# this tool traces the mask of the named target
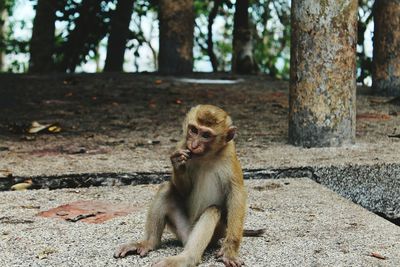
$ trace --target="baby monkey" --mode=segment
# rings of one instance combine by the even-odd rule
[[[224,238],[217,256],[227,267],[235,267],[242,266],[243,262],[238,258],[238,251],[242,238],[247,196],[243,181],[242,169],[237,157],[233,139],[235,135],[236,129],[229,115],[223,109],[210,105],[198,105],[188,112],[183,123],[183,138],[178,144],[177,150],[170,157],[173,168],[172,180],[163,184],[149,207],[145,229],[145,238],[139,242],[121,245],[113,256],[117,258],[124,257],[129,253],[135,253],[144,256],[150,251],[156,249],[160,244],[162,234],[166,225],[184,245],[183,252],[175,256],[171,256],[154,263],[153,266],[160,267],[177,267],[196,266],[200,261],[204,250],[210,245],[216,245],[220,238]]]

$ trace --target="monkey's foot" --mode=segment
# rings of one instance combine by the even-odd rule
[[[219,261],[223,262],[226,267],[239,267],[245,264],[244,263],[241,259],[233,256],[228,256],[224,249],[220,249],[218,253],[217,252],[218,261]]]
[[[152,264],[152,267],[189,267],[194,266],[196,265],[189,262],[188,262],[187,258],[183,257],[184,256],[176,255],[178,256],[174,256],[163,259]]]
[[[114,254],[114,258],[122,258],[131,253],[133,254],[137,254],[143,257],[147,255],[149,251],[153,250],[153,246],[150,245],[148,241],[143,241],[141,242],[124,244],[117,248],[116,252]]]

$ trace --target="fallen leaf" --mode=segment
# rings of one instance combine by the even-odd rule
[[[386,260],[386,257],[381,255],[381,254],[374,252],[370,253],[370,256],[373,257],[383,260]]]
[[[30,205],[22,205],[21,208],[28,209],[40,209],[40,206]]]
[[[262,208],[257,206],[251,205],[250,208],[251,209],[257,211],[262,212],[266,211]]]
[[[27,129],[27,133],[31,134],[35,134],[41,132],[55,133],[59,133],[61,131],[61,127],[56,124],[57,123],[47,124],[40,124],[39,122],[35,121],[34,120],[31,124],[31,126]]]
[[[163,81],[160,79],[158,79],[153,82],[156,84],[162,84]]]
[[[57,252],[54,248],[45,248],[44,250],[39,253],[36,257],[37,258],[40,260],[48,258],[48,256]]]
[[[20,191],[27,190],[30,186],[31,188],[32,182],[32,180],[28,179],[30,180],[23,181],[25,182],[14,184],[15,185],[11,186],[11,190]]]

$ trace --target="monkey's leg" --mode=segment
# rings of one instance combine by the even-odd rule
[[[188,218],[184,211],[184,207],[179,203],[179,200],[171,200],[169,203],[169,210],[167,215],[168,223],[168,227],[184,245],[186,244],[191,230],[191,226]]]
[[[189,236],[185,246],[183,252],[178,255],[171,257],[166,258],[158,262],[153,265],[155,267],[172,267],[170,266],[179,267],[186,267],[195,266],[201,260],[201,256],[213,237],[214,231],[221,217],[221,212],[217,207],[214,206],[207,208],[197,221]]]
[[[246,194],[244,190],[233,187],[233,188],[227,199],[227,224],[226,235],[221,248],[217,255],[226,267],[237,267],[243,265],[243,261],[238,258],[238,252],[240,244],[242,239],[243,233],[243,228],[245,213],[246,198]]]
[[[148,212],[145,227],[145,235],[144,240],[139,242],[135,242],[124,244],[119,247],[114,254],[114,258],[120,258],[124,257],[129,253],[136,253],[141,256],[145,256],[148,252],[154,249],[159,246],[161,239],[162,234],[165,227],[166,221],[166,215],[168,208],[168,204],[170,189],[169,183],[162,185],[150,206]]]

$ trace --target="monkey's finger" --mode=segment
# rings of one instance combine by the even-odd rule
[[[187,161],[188,160],[188,156],[184,155],[181,155],[179,158],[180,161]]]
[[[181,157],[182,155],[185,156],[187,158],[191,157],[190,156],[190,151],[188,150],[181,150],[183,151],[179,151],[181,152]]]

